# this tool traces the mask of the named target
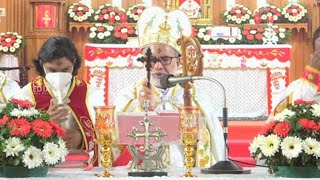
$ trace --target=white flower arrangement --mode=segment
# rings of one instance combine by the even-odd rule
[[[143,4],[138,4],[134,5],[128,8],[127,12],[126,13],[127,17],[127,21],[130,23],[136,23],[138,20],[143,11],[145,10],[146,6]]]
[[[281,17],[281,9],[276,7],[272,5],[268,5],[264,7],[260,7],[260,8],[255,10],[253,14],[253,17],[259,16],[261,20],[261,23],[270,23],[268,22],[271,18],[272,23],[275,22],[279,22]]]
[[[94,26],[90,28],[89,39],[100,41],[102,41],[107,38],[111,36],[114,29],[114,27],[110,25],[107,24],[97,23],[95,24],[94,25]]]
[[[112,24],[117,23],[125,23],[127,22],[126,11],[122,8],[114,6],[111,4],[104,4],[98,7],[100,8],[95,12],[94,17],[94,21],[104,23],[108,23]]]
[[[68,153],[65,142],[61,139],[67,133],[58,124],[50,119],[50,115],[44,111],[40,112],[32,107],[32,103],[26,100],[10,99],[6,106],[2,106],[0,117],[0,129],[1,133],[0,140],[0,158],[1,166],[7,165],[14,166],[23,166],[29,168],[29,169],[46,166],[53,166],[65,160],[65,157]]]
[[[316,167],[320,162],[320,144],[319,140],[320,136],[320,122],[318,117],[317,119],[317,113],[313,107],[317,107],[319,104],[314,101],[308,101],[298,100],[293,103],[288,105],[286,111],[283,111],[281,115],[268,118],[271,119],[258,136],[254,138],[249,147],[250,152],[252,157],[263,160],[268,167],[271,174],[278,172],[277,166],[303,166]]]
[[[89,21],[92,16],[94,12],[93,8],[81,3],[75,3],[71,5],[70,5],[68,9],[68,16],[70,21],[78,22]]]
[[[282,22],[288,22],[293,23],[302,22],[306,19],[307,13],[307,9],[303,6],[301,4],[295,3],[289,3],[289,4],[285,6],[282,10],[282,15],[283,19]]]
[[[0,33],[0,53],[11,54],[15,54],[20,50],[23,48],[23,44],[24,40],[23,37],[16,32],[7,32],[5,33]]]
[[[246,7],[242,5],[236,4],[235,4],[228,10],[224,12],[223,17],[223,18],[227,24],[242,24],[249,23],[249,21],[252,17],[252,12]]]

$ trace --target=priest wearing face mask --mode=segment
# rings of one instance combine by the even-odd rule
[[[145,99],[149,99],[151,106],[149,111],[176,110],[184,105],[183,98],[184,89],[178,85],[171,88],[167,88],[161,87],[160,79],[168,74],[176,74],[181,64],[180,59],[180,47],[177,43],[178,38],[182,35],[187,36],[191,36],[191,24],[188,17],[184,12],[177,10],[167,13],[159,7],[151,7],[143,12],[137,24],[138,27],[139,41],[143,55],[145,56],[147,48],[150,48],[152,53],[151,82],[151,87],[147,87],[147,79],[143,78],[128,88],[122,90],[115,101],[116,112],[143,112],[143,107]],[[200,132],[200,141],[197,146],[196,167],[208,167],[223,159],[224,155],[224,143],[222,129],[218,119],[215,115],[207,96],[202,92],[200,88],[193,87],[190,91],[192,94],[192,105],[199,107],[202,113],[200,118],[205,122],[204,128]],[[170,167],[183,167],[184,158],[183,155],[183,147],[182,147],[179,142],[170,144],[167,153],[166,161]],[[126,165],[131,158],[126,147],[120,147],[114,150],[114,166],[121,165]]]
[[[36,109],[46,109],[51,116],[51,119],[60,124],[66,131],[66,136],[64,139],[69,150],[74,150],[83,149],[92,152],[97,149],[93,141],[95,134],[93,129],[94,125],[92,100],[89,97],[89,86],[84,81],[77,78],[76,76],[81,64],[81,59],[73,43],[68,38],[59,36],[49,38],[43,45],[39,51],[37,58],[33,62],[39,75],[41,75],[23,88],[19,98],[28,99],[32,101]],[[91,154],[91,162],[95,161],[96,157]]]

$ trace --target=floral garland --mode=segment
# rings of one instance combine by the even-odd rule
[[[268,167],[271,174],[278,172],[277,166],[300,166],[317,167],[320,162],[320,141],[319,143],[320,135],[320,124],[319,120],[320,114],[320,105],[314,101],[304,101],[300,99],[289,105],[288,105],[286,109],[280,113],[269,119],[271,119],[259,135],[255,137],[249,148],[252,157],[263,160]]]
[[[112,24],[117,23],[126,23],[127,21],[127,19],[125,11],[123,8],[116,7],[110,4],[104,4],[99,7],[99,8],[95,13],[94,17],[94,21],[104,23],[108,23]]]
[[[19,53],[17,52],[23,48],[23,46],[24,41],[23,37],[16,32],[8,32],[4,33],[0,33],[0,53],[9,54],[14,54]]]
[[[77,22],[81,22],[89,20],[92,16],[94,12],[93,8],[91,7],[86,6],[85,4],[79,3],[75,3],[71,5],[70,4],[68,11],[68,16],[70,21]]]
[[[282,10],[282,15],[281,22],[287,23],[287,22],[291,23],[292,22],[296,23],[299,22],[305,22],[305,21],[307,17],[307,9],[303,6],[297,3],[289,3],[289,4],[285,6]]]
[[[136,4],[138,5],[134,5],[130,7],[129,7],[126,13],[128,22],[131,23],[136,23],[138,20],[143,11],[145,10],[146,6],[142,4]]]
[[[223,17],[224,21],[228,24],[242,24],[249,23],[249,21],[252,17],[252,12],[246,7],[242,5],[236,4],[234,5],[233,5],[231,9],[224,12]]]
[[[263,44],[263,40],[265,31],[265,28],[255,25],[251,25],[249,26],[245,26],[240,28],[239,30],[238,37],[224,38],[217,37],[213,37],[211,34],[212,27],[210,26],[206,27],[202,26],[197,27],[193,27],[193,35],[198,39],[201,44],[211,44],[209,45],[216,44]],[[290,32],[287,32],[285,28],[280,28],[277,26],[272,26],[273,29],[275,33],[275,41],[279,44],[284,44],[290,37]]]
[[[32,107],[32,103],[30,101],[26,100],[11,99],[6,105],[1,105],[0,110],[0,128],[1,132],[0,141],[0,157],[1,165],[22,166],[28,167],[30,169],[42,166],[52,166],[57,164],[65,159],[65,157],[68,153],[65,142],[61,139],[67,133],[57,123],[50,119],[50,115],[46,112],[42,112],[37,110]]]
[[[98,23],[97,23],[92,27],[90,28],[89,39],[90,42],[100,44],[124,44],[128,41],[128,37],[132,37],[136,36],[134,27],[133,26],[129,26],[125,24],[116,25],[114,26],[106,24]]]
[[[254,14],[253,17],[260,17],[261,19],[261,23],[268,23],[268,21],[272,21],[272,23],[275,22],[279,22],[281,15],[282,10],[272,5],[268,5],[264,7],[262,7],[260,8],[255,10],[253,14]]]

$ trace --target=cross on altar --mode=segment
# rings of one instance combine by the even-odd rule
[[[51,21],[51,18],[50,18],[48,10],[46,10],[44,14],[44,17],[42,18],[44,22],[46,28],[47,27],[49,26],[49,21]]]
[[[167,135],[161,131],[158,127],[153,131],[150,130],[150,126],[154,126],[154,122],[150,120],[148,116],[146,116],[143,120],[139,122],[139,125],[144,126],[144,131],[140,131],[135,127],[134,126],[133,131],[128,134],[128,136],[132,137],[134,141],[138,141],[138,138],[144,138],[144,145],[141,149],[141,151],[149,152],[153,151],[153,148],[151,144],[150,143],[150,138],[155,138],[156,141],[158,141],[163,137]]]

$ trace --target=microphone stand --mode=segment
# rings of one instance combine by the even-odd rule
[[[228,115],[226,104],[226,95],[224,86],[217,80],[209,77],[201,76],[202,77],[197,77],[197,79],[202,80],[208,80],[215,83],[220,86],[223,91],[224,104],[223,105],[223,129],[225,144],[226,147],[224,160],[218,162],[209,168],[203,169],[201,169],[201,173],[206,174],[250,174],[252,170],[248,169],[244,169],[233,162],[228,160],[228,147],[227,143],[228,133],[228,126],[227,113]]]

